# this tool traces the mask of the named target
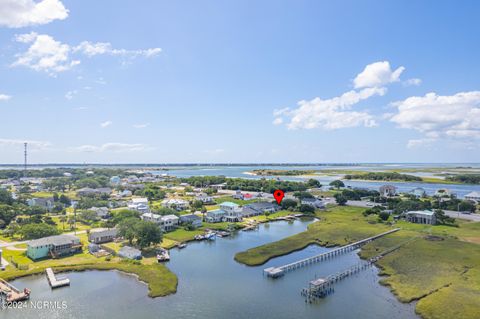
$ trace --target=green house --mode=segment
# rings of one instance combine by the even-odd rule
[[[64,235],[51,236],[42,238],[35,240],[30,241],[27,246],[27,255],[31,260],[36,260],[48,257],[57,258],[63,256],[72,254],[81,251],[82,245],[79,238],[72,235],[68,235],[64,234]]]

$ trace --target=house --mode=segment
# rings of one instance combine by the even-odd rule
[[[269,213],[273,213],[279,210],[281,208],[277,204],[269,202],[258,202],[254,203],[248,204],[242,207],[242,213],[243,217],[249,217],[254,216],[261,215],[267,212]]]
[[[397,189],[395,186],[391,185],[384,185],[379,188],[380,195],[384,197],[391,197],[396,195]]]
[[[119,196],[120,197],[128,197],[132,196],[132,191],[131,191],[127,189],[122,191],[118,194]]]
[[[322,200],[315,198],[302,198],[300,202],[301,205],[306,205],[310,206],[314,208],[325,208],[325,205]]]
[[[103,229],[91,230],[88,236],[88,238],[89,242],[97,244],[113,241],[117,236],[118,231],[115,227],[110,229]]]
[[[214,203],[214,201],[213,197],[208,195],[209,194],[203,193],[201,193],[197,195],[195,199],[202,202],[204,204],[210,204]]]
[[[189,224],[193,226],[195,228],[201,227],[202,225],[202,218],[194,214],[188,214],[184,215],[181,215],[180,218],[180,223],[185,224]]]
[[[118,252],[118,256],[125,258],[134,260],[138,260],[142,259],[141,251],[135,248],[128,246],[123,246]]]
[[[149,213],[150,211],[150,209],[148,205],[148,198],[138,197],[136,198],[132,198],[132,200],[127,205],[129,209],[138,211],[142,213]]]
[[[220,209],[215,210],[209,211],[206,214],[205,220],[209,223],[213,223],[222,222],[223,220],[224,215],[225,217],[226,212]]]
[[[423,188],[419,187],[417,187],[410,191],[410,195],[411,194],[418,198],[421,198],[426,196],[426,192]]]
[[[184,210],[188,208],[188,201],[180,199],[166,199],[162,201],[162,206],[174,209],[178,211]]]
[[[112,176],[110,179],[110,184],[114,185],[115,186],[120,184],[121,180],[119,176]]]
[[[33,260],[37,260],[42,258],[51,257],[55,258],[76,253],[77,252],[81,252],[82,248],[82,245],[79,238],[72,235],[65,234],[59,235],[46,237],[30,241],[27,245],[27,256]]]
[[[467,200],[469,200],[473,201],[477,203],[480,203],[480,192],[477,192],[475,191],[468,194],[466,194],[464,198]]]
[[[232,196],[233,199],[243,200],[244,198],[244,196],[240,190],[237,190],[235,194],[233,195]]]
[[[77,190],[77,195],[80,196],[85,196],[104,195],[110,195],[112,191],[112,189],[107,187],[94,189],[92,188],[87,187]]]
[[[222,184],[218,184],[210,185],[210,189],[211,188],[219,190],[222,190],[226,185],[226,183],[220,183]]]
[[[32,198],[27,200],[27,204],[30,206],[38,206],[50,211],[52,210],[54,206],[54,202],[53,198]]]
[[[166,215],[164,216],[152,213],[148,212],[150,213],[145,213],[141,215],[141,219],[145,221],[153,222],[159,225],[159,226],[162,230],[163,231],[169,231],[173,230],[178,226],[179,222],[179,218],[175,215]]]
[[[109,215],[109,211],[107,207],[92,207],[88,210],[91,211],[92,211],[96,213],[97,217],[102,218],[107,218]]]
[[[242,220],[243,219],[242,210],[239,205],[231,202],[224,202],[220,204],[220,210],[224,210],[225,214],[223,218],[223,221],[228,222],[238,222]]]
[[[175,215],[171,214],[173,215],[169,215],[161,216],[160,221],[160,226],[163,232],[164,231],[171,231],[175,229],[178,226],[179,222],[179,217]]]
[[[449,189],[439,189],[435,191],[435,196],[442,197],[449,197],[453,194],[452,193]]]
[[[160,220],[162,216],[158,214],[154,214],[154,213],[149,212],[141,215],[141,219],[145,221],[153,222],[159,224],[160,224]]]
[[[407,221],[414,223],[435,225],[436,223],[436,217],[434,211],[425,210],[423,211],[410,211],[405,214],[407,219]]]

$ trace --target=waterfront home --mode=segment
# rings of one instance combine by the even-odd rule
[[[436,217],[434,211],[424,210],[422,211],[410,211],[405,214],[406,216],[407,221],[414,223],[423,224],[435,225],[436,223]]]
[[[46,237],[30,241],[27,245],[27,255],[30,259],[35,260],[48,257],[56,258],[59,257],[76,253],[77,252],[81,252],[82,246],[78,237],[72,235],[65,234],[59,235]]]
[[[53,198],[32,198],[27,200],[27,204],[30,206],[38,206],[50,211],[52,210],[54,205],[54,201]]]
[[[396,195],[397,193],[397,189],[395,186],[391,185],[384,185],[379,188],[380,195],[384,197],[391,197]]]
[[[477,192],[475,191],[465,195],[465,199],[468,200],[470,200],[476,202],[476,203],[480,203],[480,192]]]
[[[248,217],[260,215],[265,214],[266,212],[270,213],[274,213],[280,209],[280,206],[274,203],[268,202],[258,202],[254,203],[248,204],[242,207],[242,213],[243,217]]]
[[[141,251],[135,248],[128,246],[123,246],[118,252],[118,256],[125,258],[134,260],[138,260],[142,259],[142,256]]]
[[[243,217],[242,212],[242,210],[239,205],[231,202],[224,202],[220,204],[220,210],[224,210],[225,214],[223,218],[223,221],[230,222],[237,222],[241,221]]]
[[[208,211],[205,218],[207,222],[212,223],[222,222],[224,217],[226,213],[224,210],[218,209],[216,210]]]
[[[209,194],[203,193],[201,193],[196,196],[195,200],[201,201],[204,204],[210,204],[214,203],[214,201],[213,197],[208,195]]]
[[[453,194],[452,193],[449,189],[439,189],[435,191],[435,196],[442,197],[449,197]]]
[[[169,215],[161,216],[160,221],[160,226],[163,232],[164,231],[171,231],[175,229],[178,226],[179,222],[179,217],[175,215],[171,214],[173,215]]]
[[[180,223],[189,225],[188,224],[192,225],[192,227],[197,228],[202,226],[202,218],[194,214],[188,214],[184,215],[181,215],[180,218]]]
[[[300,200],[300,204],[310,206],[314,208],[318,208],[322,209],[325,208],[325,205],[322,200],[315,198],[304,198]]]
[[[88,236],[88,238],[89,242],[97,244],[113,241],[117,236],[118,231],[115,227],[110,229],[103,229],[91,230]]]
[[[410,195],[411,194],[418,198],[421,198],[426,196],[426,192],[423,188],[419,187],[417,187],[410,191]]]
[[[162,206],[174,209],[178,211],[184,210],[188,208],[188,201],[181,199],[166,199],[162,201]]]

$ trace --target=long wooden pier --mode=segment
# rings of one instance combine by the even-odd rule
[[[24,290],[20,290],[12,285],[6,281],[0,278],[0,295],[5,295],[6,297],[6,301],[8,302],[12,302],[21,301],[29,298],[31,292],[29,289],[25,288]]]
[[[57,288],[65,286],[70,285],[70,281],[68,278],[62,277],[56,277],[52,269],[53,268],[47,268],[46,271],[47,278],[50,285],[52,289],[55,288]]]
[[[271,267],[264,269],[264,273],[269,277],[273,278],[277,278],[284,275],[286,272],[290,271],[310,265],[316,263],[321,262],[346,253],[355,250],[364,245],[374,240],[397,231],[401,228],[396,228],[385,232],[353,243],[352,243],[329,251],[312,257],[307,258],[291,263],[282,266],[276,267]]]
[[[377,261],[382,258],[386,255],[398,249],[404,245],[412,241],[417,239],[417,237],[413,237],[413,238],[392,247],[384,251],[378,255],[367,260],[356,264],[344,270],[328,276],[324,278],[320,278],[310,281],[308,288],[302,288],[301,295],[305,297],[305,301],[310,303],[320,298],[323,298],[333,293],[334,291],[334,284],[373,265]]]

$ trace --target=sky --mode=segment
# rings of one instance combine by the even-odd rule
[[[254,163],[433,162],[480,163],[480,26],[478,1],[374,1],[234,0],[230,1],[88,0],[0,0],[0,164],[23,164],[23,142],[29,143],[29,163]]]

